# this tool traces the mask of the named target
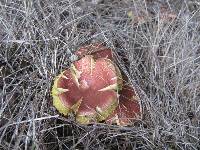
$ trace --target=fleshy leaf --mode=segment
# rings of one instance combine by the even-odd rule
[[[112,115],[109,116],[106,120],[107,123],[109,124],[116,123],[118,125],[122,125],[122,126],[131,124],[133,122],[141,117],[141,112],[139,103],[139,99],[136,94],[134,90],[134,89],[127,85],[123,87],[122,91],[120,91],[119,102],[119,104],[115,111],[114,111]]]

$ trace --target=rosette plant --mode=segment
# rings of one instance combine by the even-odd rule
[[[122,75],[119,69],[115,63],[113,57],[112,50],[100,44],[96,43],[94,44],[88,45],[80,48],[75,54],[79,57],[79,60],[72,63],[71,66],[55,78],[53,88],[52,87],[53,104],[57,109],[61,113],[66,116],[71,112],[75,113],[76,121],[80,123],[85,124],[96,122],[104,121],[109,124],[116,123],[119,125],[126,125],[136,118],[141,115],[139,104],[134,90],[128,86],[123,86],[123,82]]]

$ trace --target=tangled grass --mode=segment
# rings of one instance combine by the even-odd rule
[[[105,0],[34,0],[0,0],[0,7],[0,149],[114,149],[199,149],[200,145],[200,42],[200,3],[196,0],[179,0],[175,1],[169,0],[139,0]],[[142,119],[127,127],[111,126],[102,123],[85,126],[77,124],[73,117],[65,118],[59,114],[52,105],[52,100],[50,93],[53,78],[77,58],[74,53],[79,46],[100,41],[114,50],[119,65],[139,94],[144,115]]]

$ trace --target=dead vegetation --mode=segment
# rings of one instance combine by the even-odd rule
[[[142,0],[138,1],[124,0],[60,0],[56,1],[50,0],[37,1],[14,0],[1,0],[0,5],[0,125],[0,149],[115,149],[200,149],[200,143],[200,54],[200,29],[199,16],[200,2],[193,0],[184,1],[160,0]],[[68,66],[76,58],[74,52],[79,47],[93,42],[101,42],[115,51],[119,66],[128,77],[131,83],[140,94],[142,108],[145,113],[142,120],[138,120],[133,126],[123,127],[106,125],[102,123],[86,126],[75,123],[73,116],[67,119],[61,116],[52,105],[52,100],[50,93],[53,78]]]

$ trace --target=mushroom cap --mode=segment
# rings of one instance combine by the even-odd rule
[[[123,126],[128,125],[135,121],[135,120],[140,118],[141,116],[141,111],[139,103],[139,99],[136,95],[135,91],[134,90],[131,86],[125,85],[119,93],[120,94],[119,99],[119,104],[113,113],[106,119],[106,123],[111,124],[115,123],[115,124]]]
[[[122,83],[121,79],[121,75],[117,68],[112,61],[106,58],[100,58],[95,60],[92,55],[86,55],[86,56],[77,61],[74,62],[69,69],[66,70],[59,75],[54,82],[52,91],[53,99],[53,103],[60,113],[66,115],[70,112],[74,112],[76,114],[76,118],[78,122],[85,124],[93,122],[100,121],[105,119],[114,111],[118,104],[118,94],[117,92]]]

